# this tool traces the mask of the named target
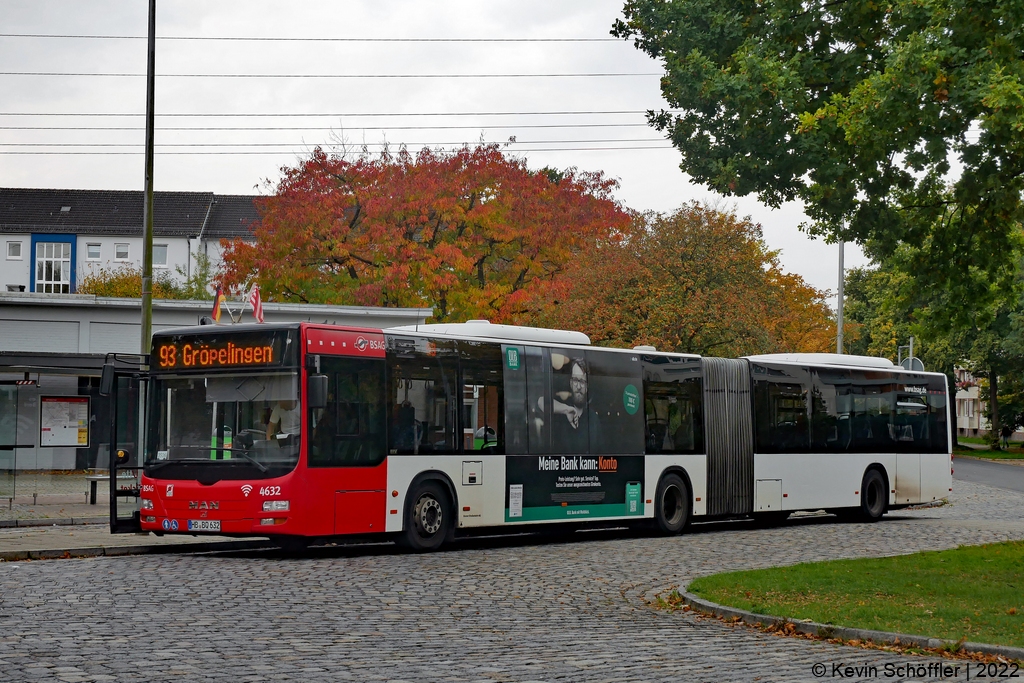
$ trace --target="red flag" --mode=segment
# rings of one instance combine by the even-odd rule
[[[249,295],[249,302],[252,308],[252,312],[255,319],[260,323],[264,323],[264,317],[261,299],[258,286],[254,284]]]
[[[213,308],[211,316],[215,322],[219,322],[221,315],[221,306],[225,299],[222,287],[218,285],[216,290]]]

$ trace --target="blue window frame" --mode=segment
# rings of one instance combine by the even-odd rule
[[[30,291],[46,293],[75,293],[76,247],[76,235],[58,235],[32,234],[31,251],[33,261],[30,282]]]

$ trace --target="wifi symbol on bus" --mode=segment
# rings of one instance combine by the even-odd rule
[[[250,484],[245,484],[241,486],[241,489],[245,497],[249,497],[248,496],[251,492],[253,488]]]

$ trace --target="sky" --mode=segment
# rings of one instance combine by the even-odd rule
[[[644,111],[668,106],[658,90],[661,66],[626,41],[608,40],[612,23],[621,16],[622,0],[344,0],[244,0],[157,0],[155,188],[235,194],[270,193],[284,166],[292,166],[317,145],[356,153],[362,146],[455,147],[480,141],[507,143],[506,152],[526,159],[529,166],[600,170],[621,183],[615,196],[631,209],[669,211],[692,199],[730,209],[761,224],[766,244],[779,251],[783,267],[821,289],[836,291],[838,247],[808,238],[798,227],[806,218],[797,202],[772,210],[751,197],[723,197],[693,183],[679,169],[679,153],[645,123]],[[143,189],[145,91],[147,4],[139,0],[4,0],[0,35],[0,187]],[[846,245],[847,268],[868,264],[858,247]],[[13,34],[64,36],[120,36],[124,38],[22,37]],[[504,39],[505,41],[441,42],[437,39]]]

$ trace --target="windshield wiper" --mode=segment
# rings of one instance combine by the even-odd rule
[[[146,469],[158,469],[171,464],[198,464],[208,462],[208,460],[199,458],[185,458],[181,459],[150,461],[145,464]]]
[[[199,446],[180,445],[172,448],[226,451],[230,452],[234,456],[238,456],[259,469],[263,473],[268,472],[268,468],[264,465],[245,453],[244,449],[239,449]],[[177,459],[159,460],[151,464],[147,463],[146,467],[153,469],[159,468],[173,463],[184,464],[204,464],[212,462],[223,464],[224,463],[231,463],[232,459],[223,460],[200,458],[179,458]]]
[[[269,470],[266,466],[259,462],[240,450],[236,453],[250,463],[257,467],[261,472],[265,473]]]

